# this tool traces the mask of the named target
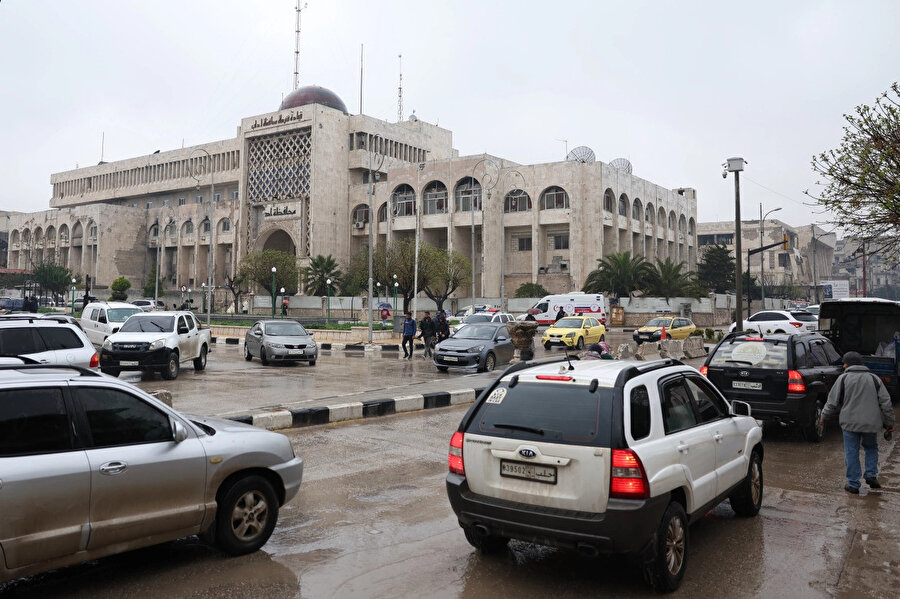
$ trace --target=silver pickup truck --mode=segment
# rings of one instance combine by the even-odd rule
[[[159,371],[164,379],[171,380],[177,378],[182,362],[192,361],[195,372],[205,370],[208,353],[211,347],[211,332],[202,327],[190,311],[170,311],[164,312],[138,313],[128,318],[117,333],[109,336],[103,343],[100,353],[100,368],[103,373],[115,376],[125,370]]]

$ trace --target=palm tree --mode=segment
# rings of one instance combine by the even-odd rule
[[[632,256],[629,251],[612,254],[602,259],[598,259],[598,267],[587,276],[582,291],[586,293],[611,293],[620,297],[629,295],[633,292],[644,288],[653,270],[652,265],[641,256]]]
[[[681,271],[687,266],[685,262],[674,263],[668,256],[664,261],[657,259],[656,264],[651,270],[651,274],[648,283],[648,294],[655,296],[662,296],[667,300],[671,297],[700,297],[701,293],[697,281],[696,273]]]
[[[310,265],[302,269],[301,273],[304,286],[307,294],[321,296],[328,293],[334,294],[337,287],[343,274],[338,267],[336,260],[330,254],[327,256],[318,255],[310,259]],[[327,279],[332,279],[329,287],[326,283]],[[326,292],[326,287],[331,288]]]

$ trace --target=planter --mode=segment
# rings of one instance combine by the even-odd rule
[[[510,362],[512,364],[533,359],[534,355],[533,346],[533,339],[538,327],[538,323],[534,321],[516,321],[514,322],[508,322],[506,326],[510,334],[515,351],[514,356]]]

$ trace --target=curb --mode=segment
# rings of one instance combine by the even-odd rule
[[[344,421],[379,417],[403,412],[423,410],[445,407],[473,402],[485,388],[476,388],[409,395],[392,398],[368,400],[316,407],[292,409],[281,407],[275,407],[252,413],[225,417],[225,419],[252,425],[261,428],[272,430],[307,427]]]

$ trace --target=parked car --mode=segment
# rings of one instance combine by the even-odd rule
[[[573,550],[589,556],[614,553],[635,555],[651,584],[662,592],[676,589],[684,576],[690,548],[687,527],[727,498],[738,516],[755,516],[761,507],[763,490],[762,433],[746,402],[728,402],[699,372],[672,359],[642,363],[623,361],[545,361],[511,365],[473,404],[450,439],[446,485],[449,501],[468,542],[482,553],[504,551],[510,538]]]
[[[77,325],[37,315],[16,314],[0,316],[0,355],[24,357],[42,364],[79,366],[85,368],[99,368],[99,356],[83,331]]]
[[[130,301],[131,304],[141,308],[142,311],[147,312],[157,310],[165,310],[165,303],[161,300],[154,301],[151,297],[150,299],[137,299]]]
[[[820,306],[819,304],[813,304],[815,305],[810,305],[806,307],[806,311],[818,317]]]
[[[245,335],[244,356],[247,362],[258,356],[263,365],[278,361],[290,362],[305,361],[311,366],[315,366],[318,354],[318,345],[311,335],[299,322],[292,320],[263,320],[255,323]]]
[[[506,364],[513,358],[514,350],[506,324],[497,322],[481,322],[468,325],[436,345],[433,351],[433,363],[439,371],[446,372],[450,367],[491,371],[499,364]]]
[[[10,311],[21,311],[24,306],[24,298],[7,298],[0,307],[3,309]]]
[[[190,311],[177,311],[144,313],[139,310],[137,314],[132,315],[115,334],[109,336],[101,347],[100,358],[101,371],[116,377],[122,370],[159,371],[166,380],[174,380],[179,375],[181,362],[192,362],[195,371],[202,371],[206,368],[207,355],[211,347],[211,334],[209,329],[204,329]]]
[[[95,302],[87,304],[82,312],[80,322],[89,339],[97,346],[101,346],[108,337],[118,331],[123,323],[132,315],[141,313],[142,309],[129,303],[119,302]]]
[[[67,314],[51,312],[39,313],[31,313],[18,312],[14,313],[0,314],[0,319],[44,319],[64,323],[71,324],[83,332],[79,320]]]
[[[752,330],[764,334],[782,334],[801,331],[816,331],[818,327],[818,320],[816,316],[806,311],[792,311],[768,310],[755,313],[750,318],[743,320],[744,330]],[[734,332],[737,323],[731,323],[729,331]]]
[[[304,465],[284,435],[223,419],[186,417],[132,385],[88,370],[71,367],[21,365],[0,367],[0,460],[3,464],[2,509],[0,516],[0,582],[198,534],[203,540],[215,542],[226,554],[239,555],[256,551],[267,542],[276,524],[279,508],[298,493]]]
[[[551,324],[556,321],[556,316],[561,308],[568,316],[588,316],[595,317],[601,324],[606,325],[609,312],[609,300],[602,294],[586,294],[579,292],[575,292],[568,294],[557,294],[545,296],[527,311],[532,313],[540,324]]]
[[[465,326],[475,323],[498,323],[503,324],[514,321],[515,317],[512,314],[500,312],[485,311],[472,314],[466,317],[458,324],[450,327],[451,334],[457,332]]]
[[[549,350],[554,346],[559,345],[581,350],[586,346],[606,339],[606,329],[596,318],[587,316],[574,316],[563,318],[551,325],[544,331],[541,341],[545,349]]]
[[[808,441],[819,442],[824,438],[825,426],[820,423],[820,416],[829,392],[843,369],[840,355],[830,340],[817,333],[770,334],[746,333],[731,333],[721,340],[709,354],[701,371],[729,400],[742,400],[751,406],[755,417],[765,421],[796,425]]]
[[[662,328],[665,327],[667,337],[674,339],[685,339],[697,329],[694,323],[688,318],[671,315],[657,316],[633,332],[633,338],[639,345],[646,341],[654,342],[661,340]]]

